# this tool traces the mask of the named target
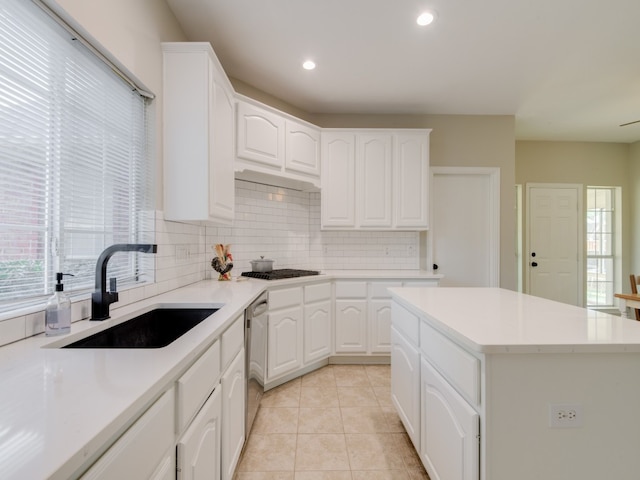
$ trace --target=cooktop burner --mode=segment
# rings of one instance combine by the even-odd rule
[[[277,269],[270,272],[242,272],[242,276],[266,280],[273,280],[306,276],[317,275],[321,272],[317,271],[308,270],[288,269]]]

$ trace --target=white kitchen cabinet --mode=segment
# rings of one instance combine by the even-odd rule
[[[219,386],[213,392],[177,444],[177,480],[219,480],[221,471],[220,459],[221,445],[221,395]],[[143,478],[128,475],[120,478]]]
[[[398,281],[394,282],[386,282],[376,281],[369,283],[368,326],[369,324],[369,344],[371,353],[384,353],[389,354],[391,350],[391,297],[388,288],[402,286],[402,282]]]
[[[433,480],[478,480],[480,471],[479,458],[479,415],[423,357],[421,361],[420,389],[421,407],[421,425],[419,454]]]
[[[392,402],[403,424],[417,451],[420,451],[420,355],[417,345],[417,335],[412,343],[394,327],[391,327],[391,394]]]
[[[327,133],[323,131],[321,154],[322,163],[321,174],[321,223],[323,228],[330,227],[355,227],[355,207],[356,199],[355,180],[356,168],[355,145],[355,137],[352,133],[333,132]]]
[[[427,131],[419,133],[400,133],[396,135],[395,140],[394,170],[393,174],[394,182],[393,195],[395,206],[395,226],[399,228],[413,228],[423,230],[428,228],[429,176],[429,136]]]
[[[285,169],[291,171],[303,173],[312,175],[316,177],[320,177],[320,130],[297,121],[287,120],[286,123],[285,148]]]
[[[243,347],[237,354],[235,358],[223,375],[221,380],[222,394],[222,410],[224,414],[222,420],[221,454],[222,480],[232,480],[245,440],[245,390],[246,386],[245,375],[245,351]]]
[[[335,304],[335,353],[366,353],[368,344],[367,339],[367,299],[336,299]]]
[[[236,147],[235,170],[244,174],[240,178],[257,181],[261,180],[278,183],[279,179],[285,187],[292,182],[304,182],[316,188],[320,186],[320,128],[246,97],[238,95],[236,113],[237,142]],[[298,183],[293,183],[301,188],[309,188]]]
[[[150,480],[176,480],[176,458],[175,449],[171,449],[166,455],[154,473],[151,475]]]
[[[220,224],[230,224],[234,216],[234,119],[235,103],[232,87],[209,43],[163,43],[163,138],[164,160],[164,215],[167,220],[194,221],[204,221]]]
[[[170,450],[175,440],[174,433],[175,400],[173,387],[167,391],[131,426],[81,478],[85,480],[104,480],[124,478],[149,478],[162,472],[162,468],[167,462],[171,463],[172,457]]]
[[[332,344],[331,337],[332,309],[331,296],[331,283],[325,283],[304,286],[304,288],[304,354],[303,362],[306,364],[326,358],[330,357]]]
[[[357,140],[356,157],[356,208],[357,224],[361,227],[384,227],[388,228],[392,226],[392,136],[388,134],[360,134],[355,136]]]
[[[424,230],[428,228],[429,130],[367,129],[326,129],[322,131],[321,174],[321,225],[322,229]]]
[[[284,164],[285,148],[285,119],[276,113],[245,101],[238,101],[237,106],[237,156],[242,159],[280,168]]]
[[[269,380],[279,377],[297,370],[302,366],[303,354],[303,294],[302,287],[280,289],[269,292],[267,372]]]

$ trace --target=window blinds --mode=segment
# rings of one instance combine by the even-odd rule
[[[65,281],[65,290],[93,288],[96,258],[104,248],[115,243],[153,242],[153,193],[147,100],[134,90],[107,66],[34,4],[20,0],[0,0],[0,305],[12,304],[22,299],[31,299],[52,292],[56,271],[74,274]],[[135,253],[117,253],[109,262],[108,276],[117,277],[120,284],[153,279],[153,260]]]

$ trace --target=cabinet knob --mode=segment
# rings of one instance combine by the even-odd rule
[[[538,263],[536,262],[532,262],[531,265],[533,267],[537,267],[538,265]]]
[[[434,272],[436,270],[438,270],[438,265],[434,263],[432,269],[433,267]]]

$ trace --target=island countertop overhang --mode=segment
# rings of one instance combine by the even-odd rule
[[[389,288],[393,300],[412,311],[433,327],[471,351],[482,354],[537,353],[613,353],[640,352],[640,322],[499,288],[444,287],[432,288],[408,287]]]

